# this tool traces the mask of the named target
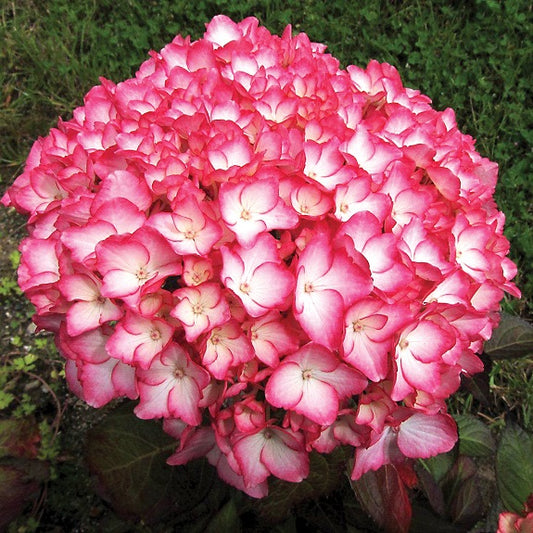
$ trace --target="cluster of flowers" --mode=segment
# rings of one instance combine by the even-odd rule
[[[266,495],[269,475],[297,483],[308,475],[310,450],[327,453],[342,444],[355,447],[353,478],[387,463],[401,465],[451,449],[457,438],[455,424],[446,412],[445,399],[459,387],[460,377],[483,369],[478,354],[496,323],[503,291],[519,295],[511,280],[516,269],[506,256],[509,246],[502,233],[504,218],[493,201],[498,166],[476,153],[473,139],[457,130],[453,110],[435,111],[426,95],[404,87],[395,68],[372,60],[366,69],[351,66],[341,71],[338,62],[304,34],[273,36],[252,17],[238,23],[219,15],[208,24],[204,38],[194,42],[179,36],[141,66],[135,77],[116,85],[104,79],[85,96],[84,106],[33,146],[24,171],[1,201],[28,215],[29,236],[21,244],[20,286],[36,308],[35,324],[55,333],[71,389],[93,407],[119,397],[139,398],[134,412],[142,419],[164,419],[165,430],[180,440],[170,465],[206,455],[223,479],[257,498]]]

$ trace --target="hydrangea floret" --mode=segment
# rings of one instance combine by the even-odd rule
[[[134,78],[116,84],[104,79],[85,96],[84,105],[33,145],[24,170],[1,200],[28,216],[28,235],[21,244],[20,286],[36,308],[35,325],[54,333],[71,389],[91,406],[100,407],[120,396],[138,400],[134,412],[141,419],[164,419],[164,429],[179,441],[168,464],[177,465],[205,455],[224,480],[254,497],[267,495],[269,475],[296,483],[308,476],[310,452],[327,453],[344,444],[354,448],[353,479],[389,463],[408,470],[413,461],[451,450],[458,436],[444,401],[459,387],[461,377],[483,369],[478,355],[499,319],[499,304],[505,292],[520,295],[512,281],[517,269],[507,257],[510,245],[503,235],[504,217],[493,201],[498,165],[479,155],[471,137],[458,131],[453,110],[435,111],[428,97],[404,86],[395,67],[371,61],[365,69],[352,66],[340,70],[338,61],[303,33],[292,36],[290,25],[279,38],[250,17],[237,24],[222,14],[210,22],[202,40],[178,37],[141,65]]]

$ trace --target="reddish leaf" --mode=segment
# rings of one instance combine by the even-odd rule
[[[4,420],[0,420],[0,457],[8,456],[32,459],[36,457],[38,452],[36,444],[40,441],[39,430],[34,420],[30,419],[8,419]]]
[[[479,481],[476,475],[465,480],[459,488],[450,503],[449,507],[450,513],[455,524],[465,527],[469,529],[482,517],[484,509],[482,498],[478,487]]]
[[[33,498],[37,496],[40,489],[40,485],[48,476],[48,468],[44,463],[34,460],[18,459],[14,459],[0,463],[0,531],[3,531],[6,526],[13,520],[20,515],[26,506]]]
[[[411,521],[412,511],[407,491],[396,468],[392,465],[384,465],[379,470],[366,472],[359,480],[351,481],[352,487],[363,508],[369,513],[379,526],[383,528],[387,533],[408,533]]]
[[[466,456],[459,456],[453,466],[448,472],[446,476],[443,480],[442,484],[449,492],[453,488],[459,486],[467,480],[475,475],[477,471],[477,467],[474,461],[470,458]]]
[[[446,510],[444,495],[442,489],[428,469],[420,461],[415,468],[418,475],[419,485],[434,511],[441,516],[445,516]]]
[[[445,499],[447,503],[449,513],[453,514],[450,510],[450,505],[457,500],[462,487],[468,480],[473,479],[477,472],[477,467],[473,460],[469,457],[460,455],[446,475],[439,484],[443,491]]]

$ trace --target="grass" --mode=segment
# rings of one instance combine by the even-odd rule
[[[33,141],[55,125],[58,115],[67,120],[75,107],[83,104],[83,96],[101,75],[116,82],[131,77],[150,49],[158,50],[178,33],[201,37],[205,23],[215,14],[224,13],[237,20],[253,14],[274,33],[281,33],[290,22],[294,31],[305,31],[314,41],[327,43],[330,52],[344,65],[353,64],[365,65],[372,58],[396,65],[406,85],[430,95],[437,109],[454,108],[461,130],[478,139],[478,151],[500,164],[500,178],[495,199],[507,216],[506,234],[511,242],[511,257],[519,267],[517,282],[524,294],[520,301],[507,300],[504,305],[508,311],[531,320],[533,308],[533,156],[533,105],[531,92],[533,65],[533,11],[529,0],[472,0],[468,2],[433,0],[353,2],[310,0],[198,0],[194,7],[186,0],[48,0],[0,0],[0,169],[0,192],[5,190],[21,170]],[[30,325],[31,309],[15,286],[16,247],[24,233],[22,217],[0,209],[0,416],[36,416],[48,438],[44,450],[57,478],[48,484],[48,501],[32,511],[35,518],[63,520],[68,516],[88,525],[91,519],[87,504],[102,513],[101,503],[90,494],[88,477],[80,463],[67,461],[75,453],[78,440],[68,436],[84,430],[95,416],[72,397],[65,388],[60,362],[49,336],[35,336]],[[456,400],[456,411],[482,412],[497,429],[504,413],[510,413],[525,428],[533,432],[533,394],[532,359],[501,361],[494,363],[490,376],[493,407],[486,413],[467,393]],[[78,495],[77,503],[61,505],[62,482],[69,483],[68,490]],[[19,531],[33,527],[27,516],[18,522]]]

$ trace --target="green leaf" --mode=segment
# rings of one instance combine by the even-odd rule
[[[453,466],[455,461],[455,451],[451,451],[426,459],[420,459],[419,461],[423,466],[431,475],[436,482],[440,483]]]
[[[464,455],[476,457],[486,457],[492,455],[496,449],[496,444],[488,427],[481,421],[472,415],[455,415],[454,418],[458,426],[459,442],[459,452]]]
[[[86,444],[86,457],[91,471],[97,476],[99,483],[98,491],[102,497],[110,502],[116,512],[122,516],[130,518],[140,518],[148,523],[161,520],[165,516],[173,513],[184,517],[198,506],[209,500],[209,494],[216,476],[212,467],[204,462],[196,461],[184,466],[173,467],[166,464],[166,460],[178,443],[165,433],[158,423],[139,419],[132,413],[131,402],[127,402],[111,413],[98,425],[89,432]]]
[[[527,433],[515,424],[510,424],[503,431],[496,456],[496,472],[498,488],[501,500],[505,509],[518,513],[522,512],[523,506],[529,496],[533,491],[533,436]]]
[[[502,313],[501,321],[497,329],[495,329],[490,340],[485,343],[484,348],[485,353],[494,358],[516,358],[525,356],[533,353],[533,325],[526,321],[518,317]]]
[[[215,533],[224,532],[241,533],[241,523],[234,499],[230,499],[216,514],[210,522],[205,530],[205,533]]]
[[[15,398],[15,396],[11,393],[0,390],[0,410],[2,410],[8,407]]]

